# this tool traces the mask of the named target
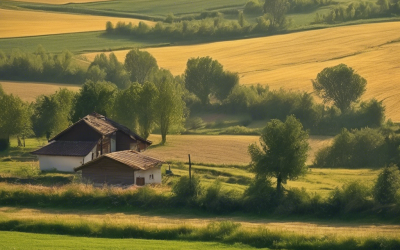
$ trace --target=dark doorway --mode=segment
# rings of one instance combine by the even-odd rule
[[[145,178],[143,177],[137,177],[136,180],[136,185],[139,186],[144,186],[145,184]]]

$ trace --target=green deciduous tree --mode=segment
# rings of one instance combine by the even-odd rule
[[[264,13],[268,14],[269,16],[270,23],[270,27],[274,29],[283,28],[286,22],[286,17],[285,15],[288,9],[289,5],[287,0],[265,0],[264,7]]]
[[[95,82],[88,80],[83,85],[78,95],[73,109],[74,113],[72,117],[72,121],[75,122],[81,118],[95,111],[96,112],[105,115],[112,113],[112,110],[114,99],[117,89],[116,85],[109,82]]]
[[[158,69],[157,61],[151,54],[146,51],[141,51],[137,49],[133,49],[126,54],[125,64],[125,68],[129,73],[131,77],[131,81],[138,82],[142,84],[147,80],[148,80],[153,71]]]
[[[396,195],[400,189],[400,171],[396,165],[392,165],[389,167],[384,167],[380,173],[376,181],[373,191],[375,200],[382,204],[388,204],[396,202]]]
[[[292,180],[305,173],[307,169],[306,165],[307,153],[309,148],[308,139],[308,133],[304,131],[301,123],[293,116],[288,116],[285,122],[281,122],[280,120],[271,120],[263,130],[260,139],[261,149],[256,143],[249,145],[248,151],[251,157],[251,163],[252,171],[256,173],[256,179],[265,179],[268,177],[273,177],[277,179],[277,192],[281,194],[282,188],[282,183],[286,183],[287,180]]]
[[[157,105],[157,101],[159,97],[159,92],[157,88],[154,83],[150,82],[145,82],[143,85],[142,90],[140,94],[138,109],[139,113],[138,117],[140,126],[140,133],[143,137],[147,139],[150,134],[151,133],[156,121]]]
[[[115,97],[112,116],[117,122],[123,124],[129,128],[133,131],[137,131],[138,127],[138,120],[140,103],[139,101],[142,90],[142,87],[137,83],[132,83],[127,89],[118,91]]]
[[[156,120],[159,126],[161,133],[162,139],[161,144],[165,144],[167,134],[174,128],[178,129],[182,127],[184,120],[185,103],[182,98],[183,93],[181,84],[177,82],[169,71],[165,70],[159,70],[154,76],[153,80],[158,90],[158,98],[155,105],[156,113]]]
[[[30,129],[31,125],[29,109],[27,104],[23,102],[20,98],[11,94],[9,95],[5,94],[3,90],[0,87],[0,138],[4,139],[0,144],[0,149],[5,150],[9,145],[9,137],[12,135],[23,135]]]
[[[96,55],[94,60],[91,64],[88,71],[88,76],[90,70],[94,67],[99,67],[105,73],[104,77],[98,80],[103,80],[111,82],[117,85],[120,89],[124,89],[128,87],[130,83],[129,76],[125,69],[123,64],[120,62],[118,60],[114,53],[110,53],[108,57],[103,53]],[[93,78],[87,77],[87,79],[95,81]]]
[[[187,67],[185,71],[185,85],[188,90],[196,95],[200,99],[203,104],[209,104],[210,100],[210,95],[212,94],[221,100],[226,98],[234,86],[238,84],[238,77],[237,73],[224,72],[223,67],[217,60],[214,60],[210,57],[201,57],[189,59],[187,63]]]
[[[314,89],[319,96],[324,99],[325,102],[333,102],[335,106],[339,108],[343,113],[347,111],[350,107],[351,103],[358,101],[359,99],[365,91],[367,82],[363,77],[354,72],[352,68],[348,67],[344,64],[340,64],[333,67],[328,67],[323,70],[318,74],[316,79],[312,81]]]
[[[75,99],[76,95],[75,93],[69,90],[64,88],[53,94],[48,96],[42,95],[38,97],[33,105],[33,114],[32,116],[33,130],[36,136],[40,137],[45,135],[48,139],[53,136],[65,129],[71,124],[71,114]]]

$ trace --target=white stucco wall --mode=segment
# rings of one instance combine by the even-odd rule
[[[49,171],[53,170],[65,172],[74,172],[74,168],[80,166],[84,163],[86,163],[92,160],[92,152],[95,152],[95,146],[90,153],[86,156],[85,157],[81,156],[80,157],[72,156],[60,156],[42,155],[38,155],[39,162],[40,166],[40,170],[45,171]]]
[[[161,167],[155,167],[147,170],[143,170],[135,171],[134,174],[134,179],[136,185],[136,177],[144,177],[145,179],[145,184],[160,183],[162,182],[161,171]],[[154,179],[150,179],[150,175],[153,175]]]

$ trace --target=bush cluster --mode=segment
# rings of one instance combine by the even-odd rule
[[[353,20],[373,18],[382,17],[386,17],[400,14],[400,1],[397,0],[393,1],[384,0],[380,0],[376,3],[370,2],[359,2],[351,3],[346,7],[342,6],[340,7],[336,7],[330,11],[328,15],[321,14],[317,13],[314,19],[314,23],[333,23],[349,21]]]
[[[336,134],[343,128],[353,129],[367,127],[379,127],[384,121],[384,108],[382,104],[374,99],[360,103],[349,110],[345,113],[341,113],[336,107],[316,103],[311,95],[305,92],[299,92],[287,91],[282,89],[278,90],[270,91],[268,87],[259,85],[250,87],[239,85],[234,88],[226,99],[220,104],[214,105],[215,111],[226,112],[234,114],[243,113],[249,114],[253,120],[274,119],[284,120],[287,115],[295,115],[301,122],[305,128],[316,134]],[[191,109],[195,112],[199,108],[193,105]]]
[[[4,52],[0,51],[0,73],[1,79],[13,80],[36,81],[72,83],[83,83],[85,79],[85,71],[78,66],[73,59],[73,55],[70,51],[65,51],[58,55],[54,55],[45,51],[40,45],[34,53],[30,53],[24,52],[18,49],[14,49],[10,54],[6,55]]]
[[[267,16],[261,16],[256,19],[256,23],[252,24],[246,21],[242,13],[239,13],[239,20],[225,20],[221,14],[213,18],[207,18],[200,20],[187,20],[175,22],[169,22],[167,19],[167,23],[159,22],[154,26],[152,27],[143,22],[139,22],[138,26],[131,23],[119,22],[114,25],[110,22],[106,22],[106,33],[111,34],[129,36],[137,38],[166,38],[180,40],[189,40],[201,38],[212,38],[217,39],[239,37],[252,34],[271,34],[270,22]]]
[[[391,163],[398,163],[398,151],[400,144],[400,136],[394,133],[388,133],[379,129],[364,128],[364,129],[348,131],[347,129],[343,129],[340,134],[335,137],[332,145],[322,149],[317,153],[314,162],[314,166],[324,168],[348,168],[352,169],[357,168],[378,168]]]

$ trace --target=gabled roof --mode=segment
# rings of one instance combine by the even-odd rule
[[[115,132],[120,131],[124,133],[134,140],[138,140],[146,143],[150,145],[152,142],[141,137],[132,131],[128,128],[100,114],[93,112],[72,125],[52,138],[50,141],[55,140],[60,136],[65,133],[71,129],[77,124],[83,122],[88,125],[100,134],[104,136]]]
[[[160,165],[166,162],[141,154],[137,151],[131,150],[127,150],[123,151],[120,151],[107,154],[100,156],[100,157],[74,169],[76,172],[84,168],[95,164],[105,158],[108,158],[123,164],[135,170],[146,170]]]
[[[64,156],[84,156],[88,155],[93,148],[97,145],[97,141],[53,141],[51,142],[45,146],[35,151],[31,152],[31,154],[41,155]]]

